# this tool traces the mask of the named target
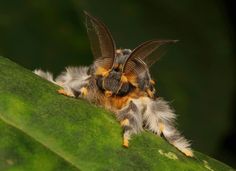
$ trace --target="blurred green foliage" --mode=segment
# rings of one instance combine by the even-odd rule
[[[20,64],[30,69],[41,68],[58,73],[67,65],[89,65],[92,61],[92,55],[90,51],[89,44],[84,25],[84,20],[82,14],[82,10],[86,10],[103,20],[110,29],[117,43],[118,47],[132,49],[144,41],[155,38],[166,39],[177,39],[181,41],[170,49],[166,55],[155,65],[152,68],[153,77],[157,80],[157,87],[159,94],[167,100],[171,101],[178,115],[178,126],[187,138],[192,140],[193,146],[195,149],[214,156],[219,152],[218,149],[223,138],[226,134],[231,125],[231,102],[233,94],[234,83],[233,66],[234,68],[231,35],[231,29],[228,23],[223,1],[203,0],[184,0],[180,1],[160,0],[157,1],[153,0],[138,1],[130,0],[110,1],[106,0],[95,1],[89,0],[36,0],[26,1],[20,0],[8,1],[0,0],[0,55],[8,57]]]

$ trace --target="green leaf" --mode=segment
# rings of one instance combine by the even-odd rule
[[[56,93],[58,87],[44,80],[25,69],[5,58],[0,57],[0,138],[0,170],[18,170],[27,171],[42,170],[46,171],[57,170],[178,170],[215,171],[234,170],[222,163],[195,151],[196,158],[190,158],[186,157],[171,145],[166,142],[161,138],[147,132],[134,136],[128,149],[122,147],[122,130],[112,114],[85,101],[79,99],[75,99],[63,96]]]

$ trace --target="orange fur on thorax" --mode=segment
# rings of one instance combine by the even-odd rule
[[[104,98],[103,105],[105,105],[106,108],[114,110],[118,110],[121,109],[129,103],[131,99],[134,99],[139,98],[146,95],[145,93],[140,91],[137,89],[122,97],[117,96],[107,97]]]

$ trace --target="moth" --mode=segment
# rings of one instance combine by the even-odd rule
[[[153,40],[145,42],[140,45],[133,50],[127,49],[117,49],[114,41],[110,32],[103,22],[85,11],[86,26],[92,52],[94,57],[94,61],[92,65],[88,67],[67,67],[54,81],[53,76],[50,72],[45,72],[39,69],[34,71],[34,73],[62,87],[58,93],[68,96],[78,98],[82,98],[113,112],[117,119],[123,129],[123,146],[128,147],[132,135],[137,134],[145,130],[152,131],[155,135],[164,137],[167,141],[187,156],[192,157],[194,152],[191,149],[189,141],[185,139],[175,127],[175,122],[176,116],[169,103],[162,98],[157,96],[155,88],[155,82],[152,78],[149,71],[150,66],[156,62],[165,51],[166,47],[176,42],[176,40]]]

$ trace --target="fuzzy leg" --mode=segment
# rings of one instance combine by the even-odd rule
[[[129,131],[131,128],[129,119],[125,118],[127,119],[122,119],[124,120],[120,121],[120,123],[124,130],[123,139],[123,146],[127,148],[128,148],[129,144],[129,140],[131,135],[130,136],[130,131]]]
[[[124,132],[123,133],[123,146],[127,148],[128,148],[129,144],[129,141],[132,135],[137,133],[141,131],[142,129],[142,118],[140,113],[136,105],[131,101],[127,106],[120,110],[117,114],[117,118],[123,128]]]
[[[82,96],[87,96],[88,92],[88,88],[86,87],[82,87],[79,91]]]
[[[60,74],[56,79],[55,81],[54,81],[52,73],[41,70],[40,69],[34,70],[34,73],[47,80],[62,87],[62,89],[58,90],[58,93],[66,96],[75,97],[85,96],[88,94],[87,85],[89,85],[90,75],[88,75],[88,72],[89,68],[87,67],[67,67],[65,71]]]
[[[123,146],[127,148],[128,148],[129,144],[129,141],[131,137],[132,133],[132,132],[127,130],[127,129],[124,128],[123,141]]]
[[[58,89],[60,90],[56,91],[60,94],[71,97],[82,97],[87,96],[88,92],[88,91],[87,87],[83,87],[78,90],[75,90],[71,88]]]
[[[60,94],[61,94],[65,96],[74,97],[74,96],[71,92],[67,91],[64,89],[60,89],[56,91]]]
[[[172,126],[166,125],[164,125],[164,127],[163,132],[162,132],[164,136],[170,144],[174,145],[175,147],[187,156],[189,157],[193,157],[194,155],[192,149],[191,150],[189,141],[182,136],[177,129]]]
[[[53,74],[51,72],[40,70],[42,69],[36,69],[32,72],[39,76],[55,84],[57,84],[53,79]]]
[[[173,145],[183,153],[187,156],[192,157],[193,153],[190,147],[190,145],[189,141],[184,138],[175,127],[175,115],[173,111],[167,102],[160,98],[155,99],[157,100],[146,100],[147,108],[143,115],[144,119],[145,127],[149,130],[153,132],[158,135],[163,135],[168,142]]]

